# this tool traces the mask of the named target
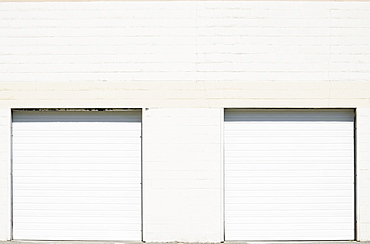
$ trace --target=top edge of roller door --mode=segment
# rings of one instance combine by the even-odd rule
[[[141,111],[13,111],[13,122],[23,122],[21,123],[30,122],[141,122]]]
[[[344,121],[353,122],[354,120],[354,109],[225,109],[225,122],[242,121],[339,121],[346,122]]]

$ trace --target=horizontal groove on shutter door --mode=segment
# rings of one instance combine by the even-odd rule
[[[50,240],[141,240],[141,113],[137,111],[61,111],[57,112],[49,111],[14,111],[13,116],[13,239]]]
[[[224,133],[225,153],[225,240],[238,240],[354,240],[354,110],[338,110],[320,109],[315,110],[291,109],[287,110],[277,109],[225,109]]]

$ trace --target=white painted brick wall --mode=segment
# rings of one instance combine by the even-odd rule
[[[92,2],[89,3],[2,3],[0,29],[0,37],[2,42],[0,54],[3,58],[0,70],[3,74],[1,81],[120,81],[143,80],[158,81],[169,80],[173,81],[190,80],[195,80],[196,60],[196,23],[195,3],[174,2],[173,4],[150,2]]]
[[[221,124],[223,108],[358,108],[357,122],[358,208],[358,236],[360,240],[370,240],[370,192],[367,187],[370,167],[369,131],[370,85],[370,2],[366,1],[114,1],[101,2],[0,2],[0,153],[1,181],[0,216],[0,239],[10,239],[10,108],[150,108],[143,113],[144,133],[143,150],[144,166],[144,241],[222,241],[222,147]]]
[[[222,224],[223,220],[222,203],[222,180],[221,133],[222,109],[165,109],[144,109],[143,116],[143,185],[144,241],[168,241],[217,242],[222,241]]]
[[[370,63],[370,2],[318,1],[182,1],[165,2],[116,2],[0,3],[0,36],[1,40],[0,53],[0,81],[33,81],[37,82],[74,81],[247,81],[370,81]]]

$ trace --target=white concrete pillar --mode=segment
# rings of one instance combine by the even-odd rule
[[[370,108],[358,108],[356,115],[356,175],[357,187],[356,191],[357,195],[357,240],[362,241],[366,241],[370,240]]]
[[[188,109],[144,109],[143,114],[143,231],[144,241],[155,241],[218,242],[223,240],[222,171],[222,139],[221,132],[223,116],[223,110],[202,108]]]
[[[0,170],[0,233],[0,240],[11,240],[11,109],[7,108],[4,108],[0,110]]]

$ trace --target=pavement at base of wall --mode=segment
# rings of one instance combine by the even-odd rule
[[[370,241],[359,241],[361,242],[353,241],[241,241],[233,242],[235,241],[217,242],[145,242],[123,241],[41,241],[15,240],[13,241],[0,241],[0,244],[220,244],[224,243],[225,244],[358,244],[370,244]]]

